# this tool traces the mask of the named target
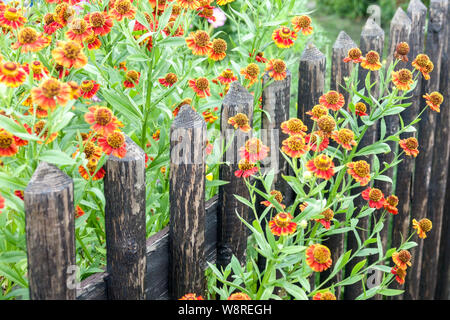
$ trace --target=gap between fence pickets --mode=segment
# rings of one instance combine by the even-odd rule
[[[145,294],[147,300],[164,300],[169,299],[168,292],[168,288],[169,270],[168,266],[169,262],[169,225],[146,240],[146,256],[147,262],[145,278]],[[214,264],[216,260],[217,228],[217,195],[205,202],[206,218],[205,243],[206,259],[209,262]],[[77,300],[106,300],[106,284],[104,280],[108,273],[105,272],[94,274],[81,282],[77,295]],[[207,264],[203,267],[206,271]]]

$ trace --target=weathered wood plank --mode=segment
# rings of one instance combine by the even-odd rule
[[[171,128],[170,169],[169,189],[170,207],[169,260],[169,291],[172,299],[178,299],[187,293],[195,293],[203,296],[206,288],[206,280],[204,274],[205,255],[204,251],[205,241],[205,185],[206,163],[206,146],[207,132],[205,120],[188,105],[184,105],[173,122]]]
[[[30,300],[61,300],[76,299],[76,286],[70,288],[68,284],[70,269],[76,265],[75,254],[75,235],[73,193],[74,188],[72,179],[53,165],[41,161],[24,192],[28,269]]]
[[[133,300],[144,299],[145,255],[146,224],[145,185],[145,153],[130,138],[126,136],[127,152],[125,158],[120,158],[110,155],[105,165],[104,193],[106,201],[105,210],[105,224],[107,259],[107,293],[108,299]]]

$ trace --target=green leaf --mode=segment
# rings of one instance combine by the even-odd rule
[[[407,242],[403,244],[399,249],[403,249],[405,250],[409,249],[418,245],[416,242]]]
[[[308,298],[306,294],[303,289],[302,289],[298,286],[290,283],[286,281],[284,281],[280,283],[281,287],[283,288],[297,300],[308,300]]]
[[[352,249],[350,249],[344,254],[340,256],[336,263],[332,273],[334,275],[345,266],[345,265],[349,259],[352,251]]]
[[[287,254],[294,254],[299,253],[305,250],[307,248],[304,246],[289,246],[281,249],[281,252]]]
[[[229,181],[219,180],[211,180],[213,181],[206,180],[206,187],[211,187],[224,185],[229,183]]]
[[[338,285],[341,286],[351,285],[359,281],[363,278],[364,275],[355,275],[357,276],[352,276],[343,280],[344,281],[339,282]]]
[[[353,276],[354,275],[366,264],[367,260],[368,259],[365,259],[361,261],[355,265],[351,272],[350,276]]]
[[[355,156],[371,155],[373,154],[386,153],[391,151],[390,147],[388,144],[380,142],[377,142],[377,143],[367,146],[363,148],[358,152],[357,152]]]
[[[238,195],[234,194],[234,195],[236,198],[238,200],[243,203],[247,205],[248,207],[253,208],[253,206],[251,202],[250,202],[246,199]]]
[[[378,253],[378,249],[376,248],[366,248],[364,249],[363,249],[356,254],[356,256],[361,257],[367,256],[370,255],[376,254]]]
[[[387,296],[392,296],[399,295],[404,293],[404,290],[393,289],[385,288],[380,290],[376,293]]]
[[[41,154],[39,158],[41,161],[45,161],[52,164],[64,166],[65,165],[72,165],[76,164],[76,161],[71,157],[67,154],[61,151],[57,150],[46,150]]]

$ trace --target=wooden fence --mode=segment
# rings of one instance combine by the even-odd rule
[[[233,254],[244,264],[248,230],[237,218],[236,213],[250,220],[248,208],[232,195],[236,194],[246,197],[248,192],[242,179],[234,176],[238,160],[220,166],[220,179],[229,181],[214,198],[205,201],[205,162],[206,126],[204,120],[188,106],[183,106],[171,127],[170,200],[170,225],[146,240],[145,233],[145,156],[142,150],[127,137],[127,155],[122,160],[111,156],[105,164],[104,194],[106,199],[105,218],[107,265],[105,272],[96,274],[82,281],[79,287],[69,285],[70,271],[75,264],[73,181],[55,166],[45,163],[39,165],[25,192],[26,224],[28,252],[28,275],[31,299],[177,299],[187,292],[203,293],[206,285],[204,275],[207,261],[224,267],[228,264]],[[432,0],[428,10],[419,0],[411,0],[406,14],[399,8],[391,23],[390,34],[386,37],[383,31],[372,19],[368,20],[362,32],[359,46],[365,55],[369,50],[383,51],[385,37],[389,40],[386,61],[391,63],[397,42],[407,41],[411,48],[408,63],[400,63],[398,67],[411,69],[411,61],[418,53],[425,52],[433,60],[435,68],[429,81],[421,80],[409,99],[412,104],[402,114],[405,123],[409,123],[424,105],[423,94],[439,90],[445,97],[440,113],[425,112],[417,129],[421,151],[417,158],[406,157],[396,170],[389,170],[385,174],[396,180],[396,185],[378,181],[376,185],[386,194],[395,193],[400,201],[398,214],[390,217],[391,229],[387,225],[382,233],[382,244],[396,246],[411,229],[411,219],[427,217],[433,221],[433,228],[425,240],[414,238],[420,245],[411,249],[413,261],[404,286],[405,293],[394,299],[450,299],[450,275],[449,270],[450,244],[448,235],[450,215],[450,179],[447,179],[450,147],[450,125],[448,47],[450,11],[448,0]],[[298,117],[309,123],[305,112],[315,105],[325,90],[325,56],[312,44],[308,44],[299,60]],[[278,128],[289,116],[289,102],[291,94],[291,72],[285,80],[271,83],[264,89],[262,107],[271,116],[272,122],[263,117],[262,128]],[[253,97],[238,82],[233,82],[222,104],[221,125],[226,145],[232,139],[226,132],[228,118],[240,112],[247,113],[252,121]],[[330,87],[348,96],[340,86],[351,71],[352,65],[342,61],[349,49],[357,45],[343,30],[333,46]],[[358,246],[352,234],[340,234],[327,240],[334,261],[347,250]],[[292,193],[280,175],[289,173],[281,155],[277,154],[281,168],[273,182],[292,201]],[[341,298],[353,299],[363,292],[359,284],[346,286]],[[233,156],[246,138],[245,133],[237,132],[228,152]],[[393,134],[399,128],[398,117],[386,117],[386,134]],[[375,125],[366,135],[358,148],[377,140],[379,133]],[[379,163],[392,161],[394,155],[390,153],[379,156]],[[367,229],[370,225],[363,217],[359,224]],[[360,238],[364,241],[367,236],[366,231],[360,231]],[[365,76],[365,71],[360,69],[360,79]],[[350,270],[357,261],[353,262],[345,270]],[[342,279],[341,271],[334,281]],[[376,86],[372,95],[379,95]],[[427,16],[429,27],[425,30]],[[395,151],[395,142],[390,147]]]

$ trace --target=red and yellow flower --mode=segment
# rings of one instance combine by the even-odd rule
[[[207,78],[203,77],[198,77],[200,78],[189,80],[188,85],[192,88],[199,98],[206,98],[207,96],[211,96],[209,82]]]
[[[79,218],[85,214],[85,212],[78,204],[75,209],[75,218]]]
[[[316,131],[309,134],[308,133],[305,137],[305,142],[313,152],[321,152],[326,149],[329,145],[329,141],[330,142],[328,137],[322,135],[320,131]],[[319,146],[317,146],[318,138],[320,138],[320,142]]]
[[[361,65],[364,68],[373,71],[379,70],[382,66],[382,64],[380,62],[380,58],[379,54],[376,51],[370,50],[362,60]]]
[[[304,125],[303,121],[297,118],[292,118],[288,120],[283,122],[282,121],[281,128],[283,133],[290,135],[299,135],[304,136],[306,135],[307,127],[308,126]]]
[[[347,164],[348,170],[347,168],[347,173],[351,176],[358,182],[359,182],[361,186],[364,186],[368,184],[371,178],[370,173],[370,165],[364,160],[358,160],[360,161],[352,162]]]
[[[242,292],[238,292],[230,295],[227,299],[228,300],[251,300],[251,298],[246,294]]]
[[[307,145],[304,137],[300,135],[293,135],[282,141],[282,148],[281,148],[283,152],[292,158],[298,158],[305,154],[309,149],[308,145]]]
[[[337,111],[344,106],[345,102],[344,97],[342,94],[332,90],[327,93],[323,95],[319,98],[319,103],[331,110],[336,111]]]
[[[178,300],[204,300],[202,296],[198,296],[194,293],[187,293],[189,294],[186,294],[182,297]],[[176,0],[179,1],[187,1],[185,0]]]
[[[320,154],[322,155],[319,155],[313,159],[309,160],[306,164],[306,168],[316,176],[316,177],[328,180],[334,175],[334,164],[331,158],[325,154]]]
[[[126,72],[125,79],[123,83],[125,87],[129,88],[133,88],[134,87],[139,83],[139,78],[140,80],[141,73],[135,70],[130,70]]]
[[[427,71],[429,71],[432,65],[433,64],[429,64],[431,61],[428,55],[424,54],[418,54],[414,60],[412,61],[412,65],[416,70],[420,71],[427,80],[429,79],[429,75]]]
[[[280,212],[270,221],[269,222],[269,227],[272,233],[273,234],[277,236],[283,236],[292,234],[296,231],[297,227],[296,223],[291,221],[293,218],[291,214],[286,212]]]
[[[117,119],[109,108],[101,106],[89,106],[89,112],[85,113],[84,118],[87,123],[91,125],[91,129],[103,136],[107,136],[115,132],[121,124]]]
[[[320,213],[320,215],[323,215],[323,218],[317,219],[314,220],[322,224],[323,227],[328,230],[330,228],[332,219],[333,219],[334,215],[334,213],[332,209],[329,208]]]
[[[401,285],[403,285],[405,281],[406,274],[407,274],[405,269],[398,268],[397,266],[396,266],[391,269],[391,273],[395,275],[395,278],[397,282]]]
[[[231,124],[235,129],[239,129],[244,132],[247,132],[251,130],[251,128],[249,124],[249,121],[248,116],[242,113],[238,113],[234,116],[229,118],[228,120],[228,124]]]
[[[348,52],[347,57],[343,59],[343,62],[347,62],[360,63],[363,61],[362,53],[360,49],[358,48],[350,48]]]
[[[363,191],[362,194],[363,199],[368,200],[369,202],[369,207],[373,208],[380,209],[384,206],[385,202],[385,200],[384,195],[380,189],[376,188],[371,188],[369,187]]]
[[[337,300],[336,296],[331,292],[330,291],[326,291],[321,293],[320,292],[315,295],[314,294],[313,300]]]
[[[29,67],[33,73],[33,77],[34,79],[39,81],[43,79],[45,76],[49,75],[49,71],[40,61],[36,60],[29,65]]]
[[[5,62],[0,62],[0,83],[2,83],[9,87],[15,88],[19,86],[25,82],[27,76],[26,73],[20,65],[19,63],[3,61]]]
[[[258,64],[253,63],[248,64],[245,68],[241,69],[240,74],[244,75],[245,79],[251,80],[250,81],[249,86],[253,85],[258,79],[258,78],[260,71]]]
[[[94,181],[101,180],[104,176],[106,172],[104,168],[102,167],[98,170],[98,165],[99,159],[95,157],[93,157],[89,159],[87,165],[86,163],[86,168],[83,165],[79,166],[78,170],[80,174],[85,180],[89,180],[91,179]],[[87,167],[88,170],[86,170]]]
[[[312,34],[313,30],[313,26],[312,28],[311,23],[312,22],[310,17],[306,15],[302,15],[300,16],[296,16],[292,18],[291,22],[293,26],[294,31],[297,32],[302,32],[303,35],[308,35]]]
[[[226,56],[227,44],[225,40],[219,38],[215,38],[212,42],[211,48],[208,55],[212,60],[217,61],[223,60]]]
[[[427,232],[431,231],[432,227],[432,221],[426,218],[424,218],[418,221],[415,219],[412,220],[412,223],[413,229],[416,229],[419,236],[419,238],[425,239],[427,237],[426,234]]]
[[[100,84],[97,83],[93,80],[83,80],[80,86],[80,93],[83,98],[89,99],[93,97],[98,91],[100,87]]]
[[[159,83],[166,87],[170,87],[175,83],[179,80],[178,79],[175,73],[167,73],[164,78],[160,78],[158,79]]]
[[[240,168],[234,172],[236,173],[234,173],[236,177],[241,177],[246,178],[254,174],[258,171],[258,168],[254,162],[251,162],[247,159],[245,158],[240,160],[238,163],[238,168]]]
[[[41,120],[36,123],[35,124],[33,128],[34,129],[34,133],[44,141],[41,141],[37,141],[38,144],[43,144],[41,143],[45,142],[45,144],[48,144],[55,140],[59,133],[55,132],[54,132],[49,135],[49,131],[47,126],[47,122],[45,120]]]
[[[316,272],[321,272],[327,270],[332,264],[331,253],[328,247],[320,244],[313,244],[307,248],[306,253],[306,262],[311,269]]]
[[[270,193],[271,196],[274,196],[274,198],[284,210],[285,207],[285,206],[286,205],[282,204],[283,198],[283,196],[281,192],[277,190],[272,190]],[[267,207],[271,207],[274,205],[268,200],[263,200],[265,201],[261,201],[260,203]]]
[[[84,42],[87,38],[91,36],[93,33],[92,27],[83,19],[75,19],[71,22],[69,30],[66,33],[66,37],[70,40],[75,41],[80,43]]]
[[[279,81],[285,79],[287,74],[286,64],[283,60],[279,59],[272,59],[268,61],[265,71],[268,71],[269,76],[273,78],[274,80]]]
[[[392,82],[394,83],[398,90],[400,90],[407,91],[411,89],[411,86],[414,82],[412,72],[407,69],[401,69],[396,72],[392,72]]]
[[[400,140],[399,143],[400,147],[405,151],[406,155],[416,157],[419,153],[418,147],[418,143],[417,139],[413,137],[408,137],[410,138]]]
[[[237,80],[237,77],[236,77],[231,69],[225,69],[217,78],[217,79],[221,84],[225,85]]]
[[[398,214],[398,210],[397,206],[399,201],[398,197],[394,195],[391,195],[387,197],[385,202],[384,205],[384,209],[394,215]]]
[[[336,123],[333,117],[329,115],[323,115],[325,116],[321,116],[317,121],[317,123],[320,133],[325,137],[330,137],[336,126]]]
[[[294,41],[297,39],[297,35],[295,31],[292,30],[288,27],[284,26],[278,28],[274,30],[272,34],[272,38],[276,45],[280,48],[289,48],[293,46],[294,45]]]
[[[83,67],[87,64],[88,60],[84,53],[83,53],[81,45],[74,41],[70,40],[66,42],[62,41],[57,44],[57,48],[52,50],[52,55],[55,61],[59,64],[68,69],[72,68],[72,67],[77,69]]]
[[[37,52],[49,45],[50,41],[48,38],[39,33],[34,29],[30,27],[25,27],[18,32],[18,41],[11,45],[11,48],[15,50],[19,48],[21,49],[21,53],[33,52]]]
[[[5,26],[9,27],[13,29],[17,29],[23,26],[26,22],[26,18],[22,15],[21,11],[13,7],[8,6],[4,10],[0,10],[0,26]]]
[[[89,24],[94,32],[96,36],[104,36],[108,34],[111,30],[114,24],[114,23],[112,19],[108,14],[107,12],[100,12],[96,12],[88,13],[84,18]]]
[[[328,108],[320,104],[317,105],[316,105],[309,111],[305,112],[305,114],[310,115],[312,120],[316,121],[320,119],[319,118],[325,115],[328,115]]]
[[[412,265],[410,261],[411,259],[411,253],[407,250],[401,250],[398,252],[394,252],[392,255],[392,259],[398,268],[399,269],[401,269],[406,270],[408,266],[410,266]]]
[[[263,144],[261,140],[255,137],[253,137],[246,141],[245,146],[241,147],[240,150],[240,154],[241,158],[246,159],[251,162],[255,163],[256,161],[260,161],[264,159],[268,156],[269,148]]]
[[[100,48],[102,43],[101,42],[96,34],[92,31],[91,30],[91,34],[87,37],[86,36],[85,43],[86,43],[89,50],[95,50]]]
[[[18,152],[18,147],[14,138],[13,134],[0,127],[0,157],[10,157],[14,155]]]
[[[433,93],[423,95],[426,101],[426,103],[433,111],[440,112],[440,106],[443,102],[444,100],[443,95],[438,92],[434,91]]]
[[[207,110],[203,112],[202,113],[202,114],[206,123],[214,123],[218,118],[218,117],[214,115],[211,111]]]
[[[50,78],[41,82],[39,86],[31,89],[31,95],[33,103],[45,110],[49,109],[53,111],[57,105],[64,106],[71,98],[71,89],[69,85],[61,82],[54,78]]]
[[[347,150],[352,150],[353,146],[357,146],[357,142],[354,139],[354,132],[346,128],[343,128],[338,131],[334,131],[331,136],[333,140],[337,142],[338,144],[342,145],[343,148]]]
[[[202,30],[198,30],[194,32],[191,32],[189,36],[185,39],[187,46],[191,49],[193,54],[196,55],[209,55],[209,54],[212,49],[212,42],[210,41],[210,37],[208,33]]]
[[[122,19],[127,18],[131,20],[135,18],[136,12],[136,8],[132,5],[132,1],[128,0],[118,0],[114,2],[114,6],[113,7],[110,11],[111,16],[116,20],[119,21],[124,20]]]
[[[104,136],[99,137],[98,144],[102,149],[105,154],[110,155],[116,156],[117,158],[121,158],[125,157],[127,151],[126,146],[125,135],[121,131],[117,130]]]
[[[362,116],[366,116],[369,115],[365,112],[367,112],[367,106],[362,102],[357,102],[355,105],[355,114],[362,117]]]

